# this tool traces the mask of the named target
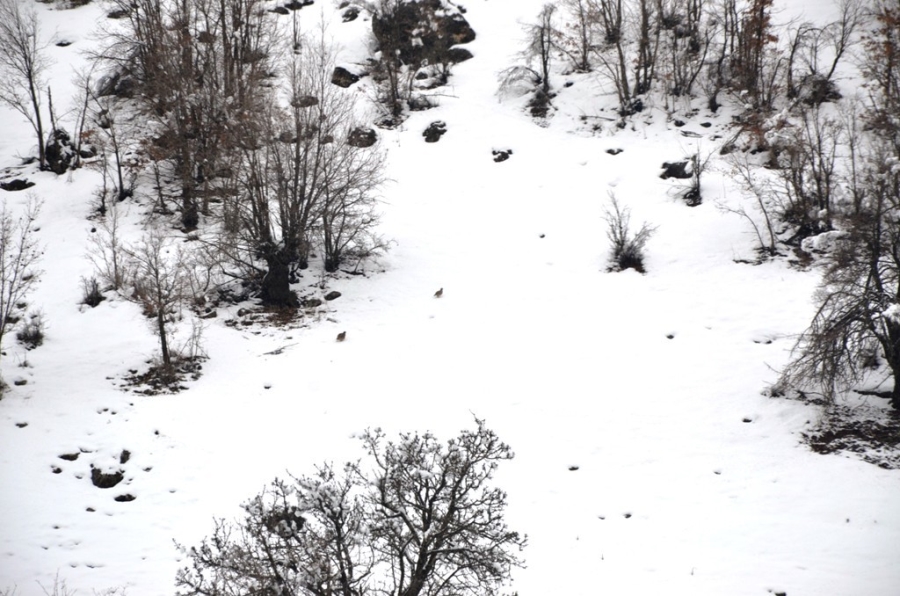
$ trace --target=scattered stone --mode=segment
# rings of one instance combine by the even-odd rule
[[[124,494],[116,496],[114,500],[118,502],[128,502],[133,501],[137,498],[133,495],[129,494]]]
[[[16,386],[22,386],[27,385],[28,380],[24,379],[16,379],[13,384]]]
[[[667,334],[666,337],[668,339],[674,339],[675,335],[673,334]]]
[[[700,126],[704,128],[709,128],[713,125],[709,122],[703,122],[699,124],[701,125]]]
[[[435,143],[439,141],[442,136],[446,133],[447,129],[446,123],[442,121],[435,121],[428,126],[422,134],[427,143]]]
[[[332,301],[338,298],[342,295],[339,291],[331,291],[324,296],[325,301]]]
[[[570,465],[568,468],[569,471],[576,471],[580,469],[580,467],[576,465]]]
[[[57,466],[52,466],[52,468],[51,469],[53,474],[60,474],[62,471],[62,469]]]
[[[71,46],[72,42],[68,40],[61,40],[54,44],[58,47],[66,47]]]
[[[86,510],[86,512],[95,512],[96,510],[92,507],[87,507]]]
[[[316,308],[322,305],[323,301],[317,298],[310,298],[301,300],[301,308]]]
[[[91,475],[91,479],[94,486],[102,489],[106,489],[114,487],[124,479],[124,475],[122,471],[118,471],[108,474],[102,472],[97,468],[92,468]]]
[[[676,119],[673,121],[673,125],[680,128],[686,124],[686,122],[680,119]]]
[[[752,419],[750,418],[745,417],[742,421],[744,423],[752,423]]]
[[[59,455],[59,458],[64,460],[67,461],[76,461],[80,455],[80,451],[75,453],[68,453]]]
[[[7,182],[0,182],[0,189],[11,192],[24,190],[31,187],[36,184],[26,179],[14,179]]]
[[[125,9],[116,9],[107,13],[107,18],[115,20],[122,19],[129,15],[129,11]]]
[[[499,163],[508,160],[513,153],[511,149],[507,150],[493,150],[492,153],[494,157],[494,162]]]
[[[19,428],[24,428],[28,426],[28,423],[26,422],[20,422],[15,425]]]
[[[120,460],[120,464],[124,464],[126,463],[130,460],[131,454],[127,449],[121,452],[119,460]]]
[[[544,239],[546,235],[543,233],[542,232],[539,236],[539,238]]]
[[[352,85],[360,80],[359,76],[340,66],[334,69],[331,80],[332,84],[336,85],[343,88],[348,88]]]
[[[359,8],[354,6],[349,8],[345,11],[342,16],[342,21],[346,23],[347,22],[351,22],[357,19],[360,13]]]
[[[365,148],[373,146],[377,141],[377,134],[373,129],[357,127],[351,131],[347,140],[347,144],[354,147]]]
[[[618,155],[624,151],[620,148],[613,148],[605,150],[607,151],[605,152],[611,155],[614,156]]]
[[[630,513],[625,513],[624,516],[625,519],[628,519],[632,517],[632,514]]]

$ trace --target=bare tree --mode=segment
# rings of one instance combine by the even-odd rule
[[[895,382],[890,395],[893,408],[900,410],[900,220],[897,215],[900,204],[900,162],[895,158],[881,159],[886,145],[882,143],[861,177],[866,197],[862,211],[846,220],[846,230],[834,250],[826,255],[823,280],[818,292],[819,308],[810,326],[801,336],[795,348],[793,361],[785,368],[780,382],[782,386],[803,389],[819,389],[831,400],[840,391],[849,389],[879,367],[879,356],[884,358],[884,364]]]
[[[167,383],[174,379],[174,366],[177,354],[173,353],[170,340],[171,336],[170,325],[179,317],[186,295],[186,269],[184,263],[184,255],[179,251],[170,247],[168,239],[158,229],[152,228],[136,246],[126,249],[131,265],[133,291],[129,298],[143,307],[145,314],[153,320],[153,330],[160,342],[160,363],[158,370],[160,380]]]
[[[291,483],[276,479],[269,488],[243,505],[245,515],[237,528],[223,520],[217,520],[212,538],[203,541],[199,547],[182,548],[190,557],[191,567],[179,570],[176,583],[186,594],[221,595],[269,590],[288,596],[362,596],[367,595],[374,554],[367,542],[367,521],[354,477],[349,474],[342,475],[326,464],[318,468],[312,477],[294,478]]]
[[[390,442],[379,429],[365,431],[361,437],[368,458],[346,466],[341,474],[328,465],[320,466],[312,477],[295,478],[293,483],[278,481],[244,506],[245,516],[238,525],[218,519],[213,536],[196,548],[184,549],[192,566],[179,572],[176,582],[184,595],[225,596],[235,594],[277,593],[292,596],[452,596],[496,596],[513,568],[522,564],[517,554],[526,544],[526,538],[508,529],[505,522],[506,494],[491,484],[499,463],[513,458],[513,452],[479,419],[476,426],[443,444],[430,433],[407,433]]]
[[[260,280],[262,301],[274,306],[295,306],[296,298],[288,286],[295,269],[306,269],[314,241],[321,240],[326,271],[335,271],[349,251],[360,254],[377,248],[372,232],[378,220],[376,210],[377,189],[383,181],[384,154],[379,146],[363,147],[353,141],[353,131],[358,128],[353,97],[329,82],[333,66],[333,53],[322,32],[316,40],[304,40],[301,51],[291,54],[286,65],[288,106],[283,108],[276,105],[259,113],[259,130],[247,135],[237,169],[240,192],[234,201],[239,225],[232,237],[223,237],[224,249],[246,274],[256,272]]]
[[[32,126],[37,140],[39,164],[42,169],[46,166],[45,149],[45,136],[43,124],[41,92],[45,85],[44,75],[49,63],[43,52],[44,48],[40,40],[39,20],[33,7],[22,5],[19,0],[0,0],[0,100],[25,117]]]
[[[596,22],[599,18],[596,0],[562,0],[561,5],[571,20],[560,32],[559,48],[567,55],[572,62],[574,69],[579,72],[590,72],[592,68],[591,58],[597,43],[597,37],[598,27]]]
[[[37,282],[39,273],[36,267],[42,253],[35,238],[36,228],[35,222],[40,210],[40,204],[30,201],[23,215],[17,219],[8,211],[5,202],[0,212],[0,346],[4,337],[23,317],[26,306],[25,300]]]

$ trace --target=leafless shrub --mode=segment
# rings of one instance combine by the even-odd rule
[[[610,271],[621,271],[631,268],[641,273],[645,273],[644,258],[644,250],[647,243],[657,228],[644,222],[636,233],[631,230],[631,211],[628,207],[622,208],[614,194],[610,192],[610,205],[604,211],[604,219],[607,224],[606,232],[611,251],[611,262]]]

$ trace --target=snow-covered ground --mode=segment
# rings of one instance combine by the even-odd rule
[[[754,258],[755,238],[746,221],[717,207],[743,200],[722,167],[705,176],[703,205],[689,209],[658,176],[660,163],[715,150],[730,118],[701,112],[685,126],[701,136],[687,139],[658,110],[635,119],[633,131],[579,133],[580,115],[601,116],[595,83],[586,77],[560,92],[557,115],[540,128],[511,101],[498,101],[496,73],[511,63],[521,44],[519,22],[534,18],[542,0],[474,0],[465,14],[479,38],[468,46],[476,58],[458,66],[436,109],[414,113],[399,129],[378,133],[390,156],[382,232],[396,243],[367,276],[326,280],[341,295],[321,318],[301,328],[229,328],[227,309],[207,324],[204,375],[181,394],[149,397],[121,390],[122,377],[154,354],[155,340],[136,305],[110,299],[93,310],[80,305],[81,277],[89,274],[90,201],[99,175],[83,169],[61,177],[24,169],[43,205],[40,240],[45,247],[42,281],[30,302],[46,314],[46,344],[27,354],[7,336],[1,371],[12,386],[0,403],[0,586],[28,596],[50,588],[56,576],[81,594],[120,586],[133,596],[171,594],[181,559],[173,541],[191,546],[211,531],[213,516],[236,517],[240,504],[287,470],[303,474],[323,460],[344,461],[362,454],[353,433],[378,425],[387,431],[430,430],[447,439],[480,417],[516,450],[516,459],[501,468],[496,482],[509,493],[511,527],[528,534],[527,568],[515,572],[513,589],[523,596],[555,594],[724,595],[896,596],[900,590],[900,474],[844,456],[819,456],[801,444],[800,435],[819,419],[816,408],[762,395],[812,315],[816,271],[801,271],[780,260],[756,266],[734,262]],[[607,273],[607,245],[602,214],[612,190],[634,218],[659,227],[648,246],[647,273]],[[51,47],[55,103],[65,103],[63,92],[103,10],[95,4],[67,12],[38,4],[45,33],[75,42],[66,48]],[[33,144],[27,124],[3,109],[0,167],[15,167]],[[90,467],[115,468],[124,449],[130,452],[123,483],[107,491],[91,485]],[[331,27],[352,62],[367,24],[361,20]],[[426,144],[420,133],[434,120],[445,120],[449,132],[436,144]],[[19,209],[27,193],[2,193],[2,200]],[[322,0],[302,15],[313,19],[317,8],[331,16],[331,3]],[[138,222],[142,208],[128,201],[126,222]],[[299,287],[318,284],[321,276],[311,268]],[[495,149],[513,149],[509,161],[494,163]]]

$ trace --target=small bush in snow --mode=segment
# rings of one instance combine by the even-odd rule
[[[614,194],[610,193],[610,205],[604,212],[604,219],[607,224],[607,237],[610,243],[611,253],[611,260],[610,271],[620,271],[631,268],[641,273],[645,273],[644,260],[644,247],[657,228],[645,222],[636,233],[632,232],[630,225],[631,210],[620,206]]]
[[[99,305],[105,298],[100,289],[98,280],[95,276],[90,278],[82,278],[83,295],[82,299],[82,303],[93,308]]]
[[[42,313],[38,311],[29,314],[25,322],[16,334],[17,341],[28,349],[33,349],[43,344],[45,325]]]

